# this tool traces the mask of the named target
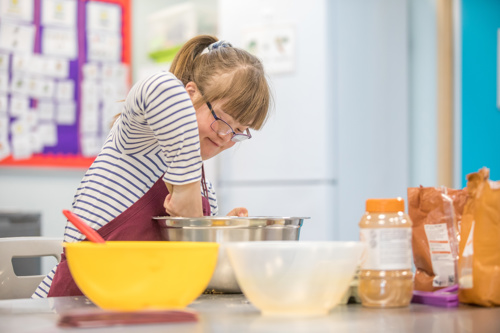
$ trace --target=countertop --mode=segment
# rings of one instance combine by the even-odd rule
[[[241,293],[231,295],[202,295],[187,308],[199,313],[199,321],[195,323],[146,324],[85,329],[79,328],[63,328],[56,326],[61,313],[81,308],[95,308],[94,304],[84,297],[62,297],[46,299],[32,299],[0,300],[0,333],[43,332],[87,332],[91,333],[110,332],[167,332],[171,333],[184,332],[196,333],[203,332],[229,332],[233,333],[246,332],[305,332],[309,333],[322,332],[367,332],[371,333],[410,332],[429,333],[468,332],[486,333],[500,332],[500,308],[485,308],[465,305],[461,305],[457,308],[443,308],[414,304],[404,308],[384,309],[372,309],[363,307],[358,304],[338,305],[326,316],[308,318],[292,317],[264,317]]]

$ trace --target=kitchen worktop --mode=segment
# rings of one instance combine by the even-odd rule
[[[412,303],[409,307],[390,309],[372,309],[363,307],[358,304],[340,305],[336,307],[326,316],[310,318],[290,317],[264,317],[241,293],[231,295],[202,295],[187,308],[199,313],[199,323],[133,325],[86,329],[76,328],[61,328],[56,325],[60,314],[74,309],[96,308],[86,297],[62,297],[46,299],[34,299],[0,300],[0,333],[43,332],[88,332],[92,333],[109,332],[167,332],[171,333],[184,332],[196,333],[201,332],[285,332],[289,333],[300,332],[314,333],[319,332],[368,332],[372,333],[409,332],[468,332],[486,333],[500,332],[500,308],[485,308],[465,305],[461,305],[457,308],[441,308]]]

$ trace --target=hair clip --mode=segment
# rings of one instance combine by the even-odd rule
[[[219,40],[219,41],[213,43],[208,46],[207,48],[209,52],[220,48],[228,47],[232,47],[232,44],[228,42],[223,40]]]

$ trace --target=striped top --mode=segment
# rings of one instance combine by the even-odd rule
[[[170,72],[161,72],[135,84],[130,91],[125,101],[121,115],[114,124],[101,151],[84,176],[74,196],[73,211],[92,228],[97,230],[112,220],[131,206],[150,189],[162,175],[165,182],[176,185],[187,184],[201,179],[202,167],[198,129],[195,111],[190,98],[182,83]],[[42,298],[47,296],[57,265],[46,277],[34,293],[33,298]],[[64,242],[82,241],[85,237],[73,225],[68,222],[65,229]],[[208,196],[212,215],[217,215],[218,211],[216,194],[211,183],[207,181]]]

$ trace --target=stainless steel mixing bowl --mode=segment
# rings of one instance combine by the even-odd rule
[[[291,241],[299,240],[300,232],[304,219],[309,219],[309,217],[235,217],[223,216],[192,218],[163,216],[152,218],[159,223],[163,239],[169,241],[197,241],[216,242],[220,244],[218,262],[211,280],[205,292],[212,293],[241,293],[240,289],[229,261],[225,250],[224,243],[229,242],[282,240]]]

